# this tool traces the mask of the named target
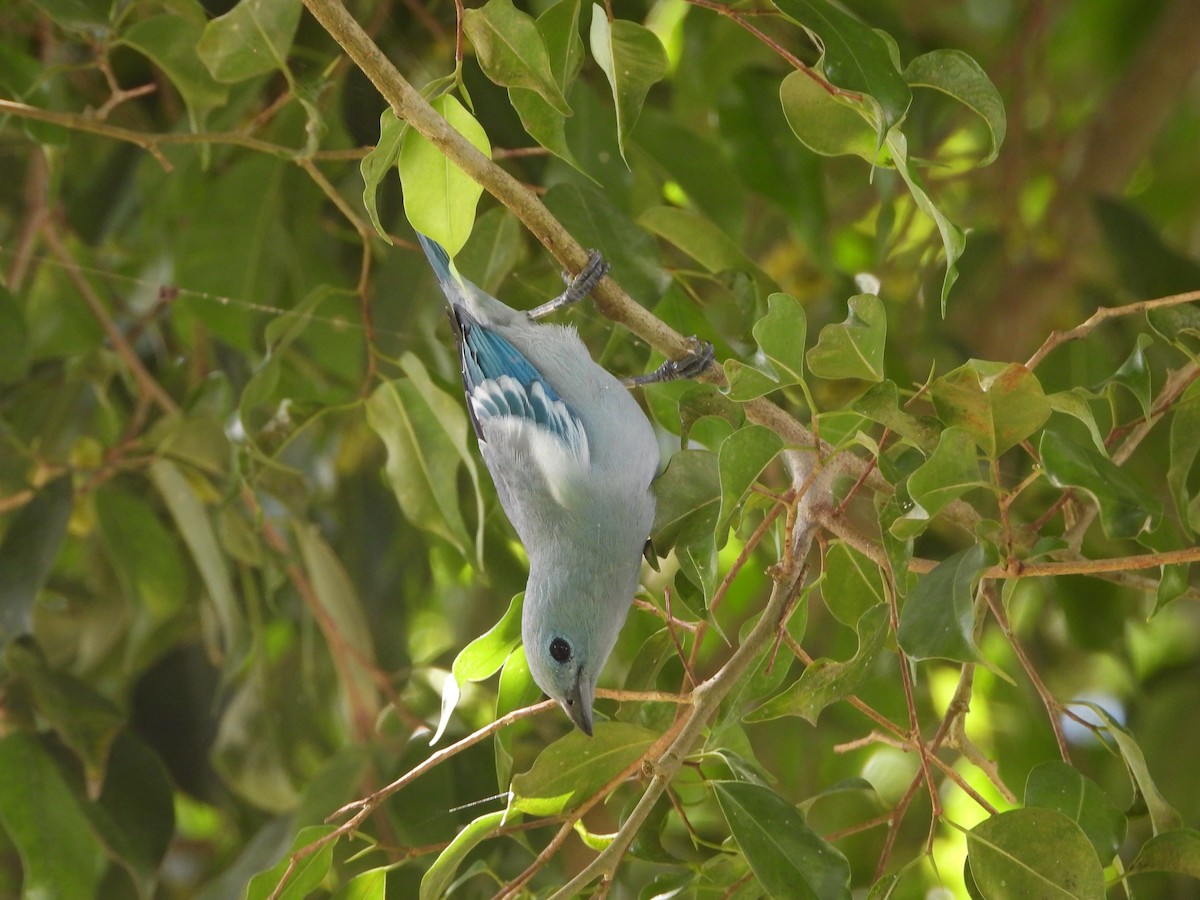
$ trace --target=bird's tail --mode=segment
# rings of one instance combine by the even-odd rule
[[[453,296],[461,292],[463,280],[453,263],[444,247],[432,239],[418,232],[417,237],[430,263],[441,286],[448,296]]]

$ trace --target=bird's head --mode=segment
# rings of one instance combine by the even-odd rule
[[[523,609],[522,633],[527,659],[533,679],[546,694],[559,703],[577,727],[590,736],[593,731],[593,705],[596,683],[616,641],[636,588],[636,575],[633,586],[623,584],[587,585],[560,583],[553,585],[543,583],[532,571]]]

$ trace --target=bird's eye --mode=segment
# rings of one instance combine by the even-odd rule
[[[559,663],[566,663],[571,657],[572,653],[572,649],[569,643],[564,639],[560,637],[556,637],[551,641],[549,649],[551,655],[554,660]]]

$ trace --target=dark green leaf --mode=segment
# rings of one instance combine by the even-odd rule
[[[1057,487],[1083,489],[1096,499],[1104,533],[1111,538],[1133,538],[1146,531],[1154,531],[1162,514],[1161,506],[1156,498],[1148,492],[1124,469],[1090,448],[1076,444],[1060,434],[1048,429],[1043,435],[1039,447],[1039,453],[1047,478]]]
[[[903,119],[911,101],[910,89],[893,62],[887,41],[883,36],[838,7],[824,0],[774,0],[774,5],[786,16],[799,24],[817,38],[822,52],[820,68],[831,83],[840,88],[866,95],[877,105],[878,119],[876,147],[889,130]]]
[[[1186,390],[1176,405],[1171,422],[1169,440],[1170,455],[1166,478],[1181,523],[1188,532],[1194,535],[1200,528],[1200,502],[1189,486],[1189,480],[1200,451],[1200,382],[1193,382]]]
[[[1102,865],[1110,863],[1123,842],[1126,831],[1126,819],[1123,813],[1108,797],[1100,787],[1073,767],[1058,760],[1051,760],[1039,764],[1030,772],[1025,787],[1024,806],[1056,810],[1076,822],[1091,843]]]
[[[473,481],[478,485],[477,469],[467,449],[467,418],[461,402],[433,384],[416,357],[407,357],[406,364],[411,377],[385,383],[376,389],[366,403],[368,421],[387,447],[388,457],[386,470],[390,484],[404,514],[413,524],[446,540],[466,559],[472,559],[471,540],[459,508],[456,472],[465,464]]]
[[[1105,895],[1105,882],[1102,867],[1091,844],[1075,822],[1061,813],[1048,809],[1017,809],[991,816],[966,834],[972,876],[980,892],[990,900],[1012,900],[1035,897],[1051,900],[1071,898],[1078,900],[1101,900]]]
[[[81,806],[82,800],[75,794],[57,763],[36,736],[28,732],[16,731],[0,738],[0,770],[9,775],[0,779],[0,822],[20,857],[23,871],[22,894],[27,897],[94,897],[107,864],[105,854]]]
[[[783,447],[783,442],[776,432],[761,425],[749,424],[734,432],[722,444],[718,452],[718,465],[721,493],[720,511],[714,533],[719,544],[723,544],[726,531],[733,516],[742,500],[762,471],[775,457]]]
[[[961,662],[978,662],[980,658],[973,637],[975,622],[974,588],[979,574],[987,564],[988,552],[982,544],[975,544],[941,562],[930,572],[922,576],[901,609],[897,638],[901,647],[913,659],[943,658]]]
[[[197,132],[203,130],[209,114],[227,102],[228,90],[206,67],[196,51],[205,30],[206,15],[201,5],[177,0],[171,12],[153,16],[135,22],[121,34],[120,43],[133,48],[154,62],[167,76],[178,90],[188,108],[192,129]]]
[[[643,26],[629,20],[617,19],[610,21],[601,5],[593,4],[590,32],[591,53],[609,81],[616,109],[618,142],[622,155],[625,156],[627,139],[636,124],[649,89],[667,74],[668,64],[666,53],[658,36]]]
[[[34,610],[38,595],[47,580],[64,541],[74,498],[71,476],[66,475],[49,482],[12,518],[0,543],[0,651],[12,638],[32,632]]]
[[[1160,872],[1190,876],[1194,879],[1200,879],[1200,832],[1193,829],[1178,829],[1157,834],[1144,844],[1127,870],[1127,874],[1133,875],[1145,872]]]
[[[880,604],[871,607],[863,614],[857,626],[859,645],[854,657],[848,661],[840,662],[822,658],[807,666],[798,681],[744,718],[748,722],[759,722],[787,715],[800,716],[815,725],[821,712],[828,706],[854,693],[868,676],[884,644],[888,629],[888,610],[886,605]]]
[[[929,417],[917,416],[902,408],[898,387],[892,380],[886,380],[872,386],[853,402],[852,408],[904,438],[926,453],[932,453],[939,439],[939,430],[937,421]]]
[[[1147,299],[1195,290],[1200,283],[1200,263],[1164,242],[1162,230],[1128,200],[1097,196],[1092,201],[1105,243],[1126,290],[1139,299]]]
[[[480,65],[490,80],[502,86],[534,91],[562,116],[570,115],[571,111],[563,92],[563,85],[555,77],[543,37],[532,17],[514,7],[511,0],[489,0],[483,7],[466,10],[463,17],[463,29],[476,51]]]
[[[713,788],[732,834],[763,889],[773,898],[804,900],[841,900],[850,897],[850,867],[844,856],[809,827],[796,807],[768,788],[748,782],[721,781],[713,783]]]
[[[832,379],[853,378],[873,382],[881,381],[883,377],[884,350],[887,326],[886,315],[882,302],[874,294],[858,294],[848,301],[849,314],[843,322],[827,325],[820,332],[817,343],[807,354],[807,362],[813,373],[819,377]]]
[[[904,77],[910,86],[934,89],[944,93],[966,106],[982,118],[990,133],[990,144],[988,152],[979,165],[986,166],[995,160],[1003,143],[1006,132],[1006,116],[1002,98],[984,71],[971,56],[957,49],[939,49],[921,55],[910,61],[904,72]]]
[[[1098,391],[1105,387],[1121,386],[1127,389],[1137,401],[1142,409],[1144,418],[1149,421],[1152,395],[1151,375],[1145,351],[1154,341],[1149,335],[1139,334],[1135,348],[1115,373],[1102,384],[1094,387],[1093,391]]]
[[[300,0],[240,0],[232,10],[208,22],[196,46],[200,58],[218,82],[234,83],[277,70],[286,70],[288,57],[299,22],[302,5]]]
[[[1100,705],[1085,701],[1078,702],[1092,710],[1102,721],[1106,730],[1116,743],[1119,751],[1149,813],[1156,834],[1176,830],[1182,825],[1179,814],[1162,796],[1149,771],[1142,749],[1131,733],[1118,722]]]
[[[571,810],[592,797],[621,772],[638,760],[658,737],[657,733],[626,722],[596,722],[594,736],[590,738],[575,729],[546,748],[538,757],[531,769],[513,778],[511,808],[535,815],[552,816]]]
[[[871,560],[844,542],[834,540],[827,549],[824,559],[821,591],[828,609],[837,620],[850,627],[854,627],[868,609],[886,600],[883,574]]]
[[[396,164],[398,160],[402,138],[407,128],[407,124],[398,118],[390,107],[385,107],[380,115],[379,136],[375,146],[364,156],[360,163],[360,173],[364,183],[363,202],[373,225],[378,233],[386,239],[389,235],[379,218],[377,206],[378,187]]]
[[[923,517],[926,522],[954,500],[972,488],[988,484],[981,476],[975,442],[970,434],[963,429],[953,426],[944,430],[932,455],[908,479],[908,493],[921,513],[909,512],[907,518]]]
[[[1051,408],[1036,377],[1021,364],[972,360],[965,365],[935,380],[931,387],[931,396],[939,417],[946,424],[960,427],[969,433],[985,454],[994,458],[1034,433],[1050,415]]]
[[[24,376],[30,360],[30,349],[28,332],[23,313],[15,298],[4,286],[0,284],[0,384],[16,381]]]

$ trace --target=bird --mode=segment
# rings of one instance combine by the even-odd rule
[[[552,300],[526,312],[514,309],[462,276],[441,244],[419,233],[418,238],[448,303],[469,414],[485,465],[491,474],[502,507],[527,552],[529,571],[522,611],[522,640],[534,682],[562,707],[575,726],[590,737],[594,728],[593,707],[597,680],[615,644],[639,585],[642,559],[654,521],[655,501],[650,487],[659,470],[660,454],[655,430],[628,387],[696,375],[713,361],[712,345],[692,339],[694,351],[681,360],[669,360],[653,373],[622,380],[595,362],[573,326],[539,322],[548,314],[585,298],[608,271],[608,264],[593,250],[584,269]]]

